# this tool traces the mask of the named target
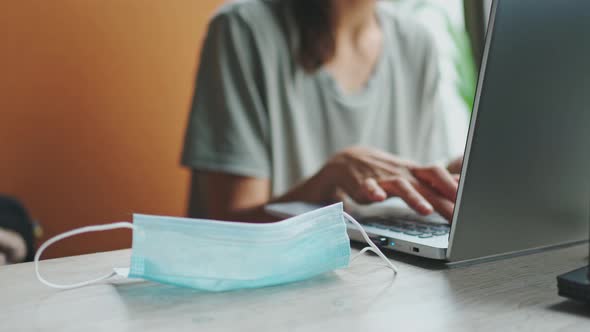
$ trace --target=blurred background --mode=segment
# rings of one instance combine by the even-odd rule
[[[199,51],[209,18],[224,0],[182,0],[168,1],[146,0],[68,0],[46,1],[5,1],[0,12],[0,193],[16,197],[27,207],[32,219],[39,223],[37,244],[56,234],[78,227],[130,219],[133,212],[181,216],[185,214],[190,174],[178,164],[190,104]],[[405,6],[431,29],[439,45],[449,105],[461,112],[470,112],[475,89],[476,73],[486,23],[484,19],[490,1],[478,0],[400,0],[400,5]],[[69,239],[49,249],[44,257],[49,258],[131,247],[129,230],[96,233]]]
[[[0,73],[0,192],[19,198],[43,227],[43,239],[76,227],[130,219],[133,212],[173,215],[184,215],[189,173],[179,166],[179,158],[201,40],[209,18],[223,0],[177,0],[173,1],[141,0],[71,0],[43,1],[4,1],[0,21]],[[130,247],[130,231],[113,231],[72,238],[49,249],[46,257],[55,257]]]

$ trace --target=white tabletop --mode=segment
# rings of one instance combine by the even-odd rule
[[[394,280],[390,270],[380,266],[382,262],[371,256],[360,259],[350,268],[298,283],[268,288],[219,293],[206,293],[143,281],[118,280],[66,291],[51,289],[37,282],[32,263],[0,267],[0,331],[257,331],[454,331],[590,331],[590,308],[558,297],[555,276],[587,264],[588,249],[585,245],[466,267],[447,268],[443,265],[393,253],[392,257],[401,270]],[[110,252],[43,261],[42,270],[48,279],[57,282],[79,281],[107,273],[112,266],[125,266],[129,262],[130,250]]]

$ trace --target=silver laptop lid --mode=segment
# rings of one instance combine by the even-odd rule
[[[588,237],[588,221],[590,175],[590,0],[499,0],[494,2],[469,134],[450,240],[448,260],[457,261],[480,258],[580,241]]]

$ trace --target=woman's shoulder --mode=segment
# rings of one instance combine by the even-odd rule
[[[263,63],[259,68],[264,71],[276,71],[279,66],[290,65],[291,40],[286,17],[285,8],[280,0],[234,0],[226,3],[217,10],[210,21],[206,39],[217,41],[210,44],[221,44],[228,48],[240,49],[240,52],[236,52],[235,56],[251,58],[256,62]]]
[[[267,31],[272,31],[273,28],[276,28],[279,21],[278,16],[280,12],[279,5],[279,1],[275,0],[233,0],[225,3],[216,11],[211,19],[211,24],[227,24],[231,25],[236,24],[248,29],[258,34]]]
[[[431,52],[434,45],[434,41],[430,32],[424,24],[415,18],[415,13],[406,7],[389,1],[380,1],[378,7],[379,13],[390,40],[397,46],[399,50],[404,50],[407,55],[415,58],[416,56]]]

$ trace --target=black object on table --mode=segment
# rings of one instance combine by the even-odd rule
[[[0,228],[11,230],[19,234],[25,241],[27,248],[27,255],[24,261],[32,261],[35,254],[33,224],[28,212],[22,204],[15,198],[0,194]]]
[[[558,287],[558,295],[569,298],[578,301],[590,304],[590,267],[585,267],[563,274],[557,277]]]

